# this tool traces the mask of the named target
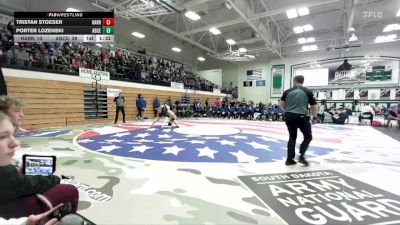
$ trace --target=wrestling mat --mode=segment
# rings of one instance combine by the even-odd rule
[[[75,185],[80,191],[79,213],[98,224],[332,224],[367,224],[400,220],[400,142],[368,126],[312,125],[313,140],[306,154],[311,166],[307,167],[300,165],[284,166],[288,134],[285,123],[235,120],[178,120],[180,127],[150,127],[151,121],[137,122],[115,125],[96,125],[53,128],[19,133],[16,138],[22,142],[15,157],[18,161],[23,154],[57,155],[57,169],[71,178],[62,182]],[[303,138],[299,130],[298,145]]]

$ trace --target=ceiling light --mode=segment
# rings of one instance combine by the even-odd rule
[[[385,27],[383,30],[383,32],[390,32],[394,30],[395,26],[395,24],[391,24],[386,26]]]
[[[225,7],[229,10],[233,9],[232,8],[232,6],[228,3],[230,2],[225,2]]]
[[[299,38],[298,41],[299,44],[303,44],[307,42],[306,38]]]
[[[389,34],[391,35],[383,36],[378,36],[375,38],[375,42],[378,43],[387,42],[394,41],[395,38],[396,40],[397,36],[396,34]]]
[[[136,37],[141,38],[145,38],[145,35],[138,32],[132,32],[131,34]]]
[[[310,46],[306,45],[307,46],[302,46],[302,51],[309,51],[310,50]]]
[[[313,51],[318,49],[317,45],[310,45],[310,51]]]
[[[302,7],[304,8],[300,8],[297,10],[299,15],[302,16],[308,15],[309,13],[309,9],[306,7]]]
[[[395,34],[389,34],[391,35],[387,35],[386,38],[387,41],[392,41],[397,38],[397,35]]]
[[[308,43],[310,43],[315,42],[315,38],[313,37],[309,37],[311,38],[307,38],[306,41]]]
[[[349,42],[353,42],[358,40],[358,37],[353,33],[349,39]]]
[[[318,46],[316,45],[308,45],[310,46],[306,45],[304,46],[302,46],[302,51],[313,51],[318,49]]]
[[[203,61],[201,62],[205,61],[205,58],[203,57],[199,57],[197,58],[199,61]]]
[[[293,28],[293,30],[296,34],[301,33],[304,31],[302,27],[301,26],[297,26]]]
[[[80,10],[73,8],[68,8],[67,7],[66,12],[80,12]]]
[[[355,28],[351,27],[348,29],[348,32],[354,32],[355,30]]]
[[[176,52],[181,52],[182,50],[180,48],[174,47],[171,49]]]
[[[190,19],[195,21],[200,19],[201,17],[199,15],[192,11],[189,11],[185,13],[186,14],[184,15]]]
[[[230,45],[234,45],[236,43],[233,39],[229,39],[225,41]]]
[[[386,41],[386,37],[384,36],[377,36],[374,41],[377,43],[380,43]]]
[[[287,11],[286,12],[288,19],[290,19],[298,17],[298,15],[296,9],[291,9]]]
[[[313,30],[313,26],[309,24],[307,24],[302,27],[304,30],[305,31],[309,31]]]
[[[249,57],[250,58],[255,59],[255,56],[253,55],[245,55],[245,57]]]
[[[221,31],[214,27],[210,28],[209,30],[212,34],[217,35],[221,34]]]
[[[400,17],[400,8],[397,12],[396,17]]]
[[[101,47],[102,47],[102,44],[97,43],[96,46]]]
[[[400,24],[390,24],[386,26],[383,30],[383,32],[389,32],[397,30],[400,30]]]
[[[243,53],[248,51],[247,50],[247,49],[242,47],[240,49],[239,47],[239,52]]]

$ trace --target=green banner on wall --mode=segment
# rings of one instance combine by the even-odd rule
[[[279,65],[273,65],[271,69],[271,85],[272,83],[271,92],[271,97],[281,97],[283,93],[283,86],[285,71],[285,65],[283,64]]]

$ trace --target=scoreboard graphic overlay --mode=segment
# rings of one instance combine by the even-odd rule
[[[114,12],[14,12],[14,23],[15,27],[14,36],[14,42],[90,42],[95,43],[110,42],[114,42]]]

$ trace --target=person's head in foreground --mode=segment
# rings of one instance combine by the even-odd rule
[[[13,137],[14,132],[14,128],[9,117],[3,113],[1,111],[0,114],[0,166],[6,166],[10,164],[15,153],[15,150],[18,145],[18,143],[14,136]]]
[[[0,96],[0,112],[2,112],[9,116],[10,119],[15,130],[15,132],[19,130],[20,130],[22,122],[24,116],[23,111],[23,106],[22,101],[17,98],[3,95],[4,96]]]

